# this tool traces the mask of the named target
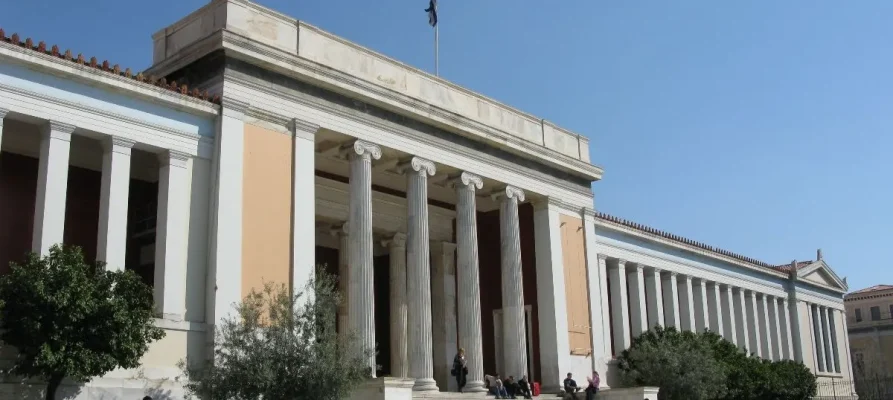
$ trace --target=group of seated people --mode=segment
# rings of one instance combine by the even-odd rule
[[[600,383],[600,377],[597,371],[593,371],[592,376],[587,376],[588,386],[585,388],[586,400],[593,400],[598,391]],[[574,398],[575,393],[579,392],[582,388],[578,386],[571,373],[567,373],[567,376],[563,383],[565,394]]]
[[[489,393],[493,395],[498,399],[516,399],[516,396],[522,396],[526,399],[532,399],[531,386],[525,374],[520,380],[516,381],[513,376],[509,376],[504,382],[501,378],[499,374],[494,375],[485,375],[485,384]]]

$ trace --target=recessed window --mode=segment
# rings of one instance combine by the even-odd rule
[[[871,321],[878,321],[881,319],[880,312],[880,307],[878,306],[874,306],[870,308]]]
[[[856,322],[860,322],[863,320],[861,310],[860,308],[856,308],[855,311],[855,320]]]

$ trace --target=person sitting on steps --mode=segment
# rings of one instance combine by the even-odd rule
[[[566,396],[570,396],[571,400],[575,398],[575,393],[579,391],[580,389],[576,382],[572,377],[572,373],[567,373],[567,376],[563,383]]]

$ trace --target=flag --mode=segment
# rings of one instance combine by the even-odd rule
[[[438,19],[437,16],[437,0],[429,0],[429,4],[428,8],[423,11],[428,13],[429,24],[434,28],[437,24]]]

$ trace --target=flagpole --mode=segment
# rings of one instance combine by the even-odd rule
[[[435,52],[434,56],[435,60],[435,75],[439,77],[439,24],[434,26],[434,46]]]

